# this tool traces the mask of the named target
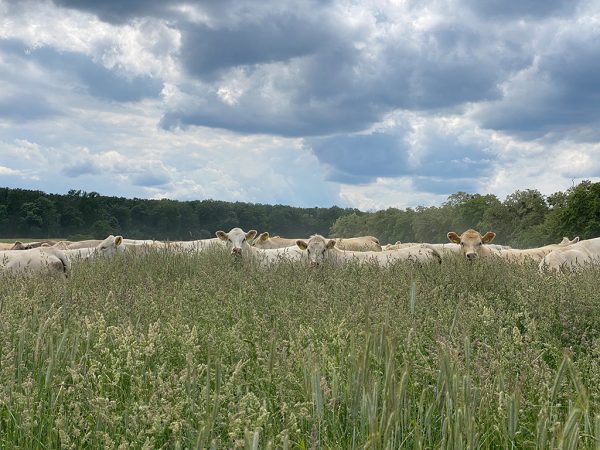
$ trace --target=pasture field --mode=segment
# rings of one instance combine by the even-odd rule
[[[470,264],[457,257],[439,266],[420,267],[398,264],[387,270],[350,265],[338,269],[285,264],[264,271],[250,261],[233,261],[231,256],[217,250],[198,255],[154,253],[144,257],[123,254],[111,260],[74,263],[72,277],[65,282],[51,278],[0,276],[0,448],[287,448],[291,449],[414,448],[600,448],[600,270],[590,268],[575,276],[548,277],[538,274],[537,265],[517,266],[498,261],[481,261]]]

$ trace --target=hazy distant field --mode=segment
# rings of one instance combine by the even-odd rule
[[[539,276],[536,266],[516,267],[499,262],[468,264],[459,258],[434,267],[397,266],[385,271],[372,267],[349,267],[333,270],[284,265],[270,271],[258,270],[252,263],[234,263],[228,255],[219,252],[197,256],[154,254],[145,258],[123,255],[112,261],[75,264],[71,280],[1,278],[0,300],[0,448],[402,448],[595,448],[600,437],[600,270],[590,270],[577,276],[553,278]]]

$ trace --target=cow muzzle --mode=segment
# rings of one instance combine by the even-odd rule
[[[472,261],[476,259],[478,255],[474,252],[469,252],[471,253],[467,253],[466,256],[469,261]]]
[[[241,256],[242,254],[242,249],[240,248],[234,248],[233,250],[232,248],[231,254],[235,256]]]

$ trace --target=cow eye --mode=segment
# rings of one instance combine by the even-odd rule
[[[478,242],[478,246],[482,246],[482,245],[481,241],[479,244]]]
[[[461,247],[464,247],[465,243],[464,245],[464,242],[460,242]]]

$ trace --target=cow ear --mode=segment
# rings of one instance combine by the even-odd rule
[[[269,234],[268,232],[264,232],[259,235],[259,240],[261,241],[265,241],[269,239]]]
[[[493,241],[496,235],[496,233],[489,231],[482,237],[482,243],[484,244],[488,244]]]
[[[116,236],[114,242],[115,242],[115,246],[117,246],[121,245],[123,241],[123,237],[119,235],[120,236]]]
[[[575,243],[579,242],[580,238],[581,237],[577,236],[571,241],[572,244]]]
[[[446,234],[450,242],[458,244],[460,243],[460,236],[458,236],[458,234],[454,232],[450,232]]]
[[[250,231],[246,233],[246,239],[250,240],[254,238],[257,234],[257,231],[255,230],[250,230]]]
[[[217,237],[221,240],[227,240],[228,236],[226,235],[228,234],[223,231],[220,230],[215,233]]]
[[[327,243],[326,246],[327,249],[331,249],[335,246],[336,242],[334,239],[330,239]]]
[[[306,250],[308,246],[306,242],[302,240],[298,240],[297,239],[296,244],[301,250]]]

